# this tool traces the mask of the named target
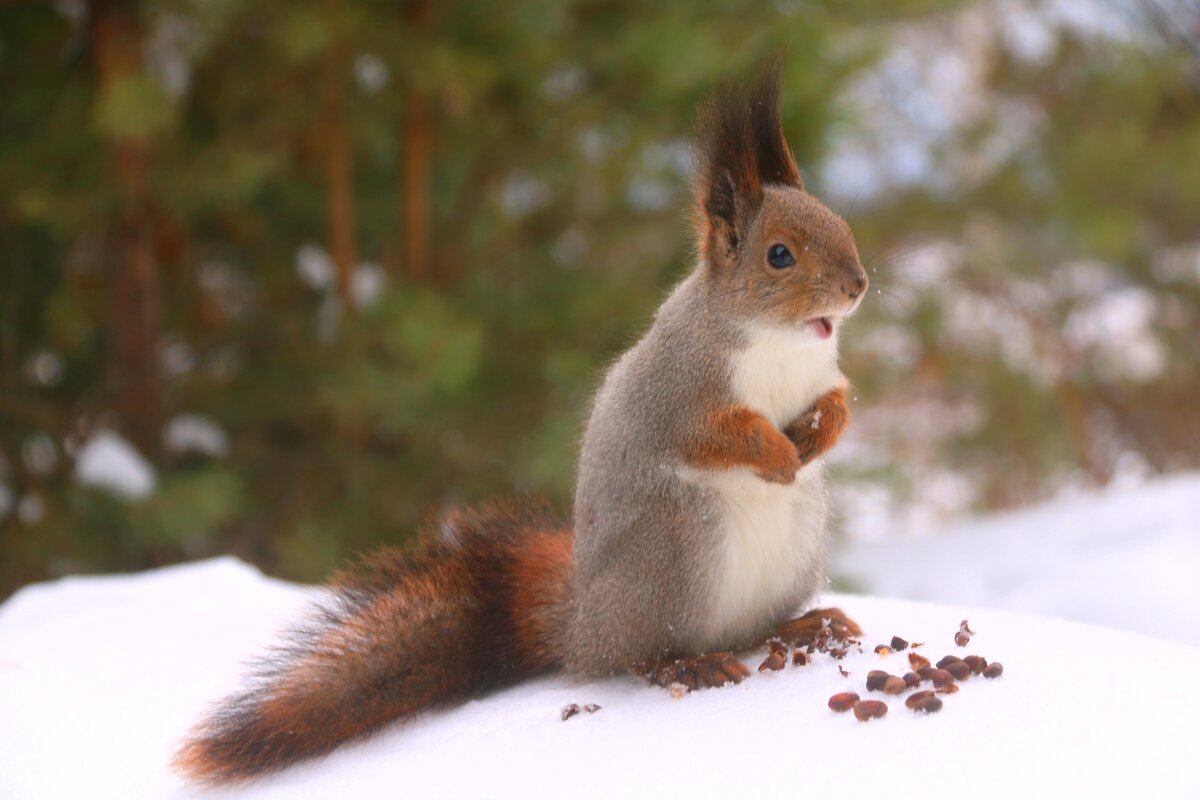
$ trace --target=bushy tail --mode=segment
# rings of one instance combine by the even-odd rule
[[[568,604],[572,537],[539,512],[494,505],[480,511],[456,514],[412,550],[384,549],[367,558],[357,569],[334,576],[330,600],[323,602],[303,629],[290,633],[286,644],[259,665],[247,690],[220,703],[189,735],[175,757],[174,765],[194,780],[214,784],[247,779],[329,751],[344,743],[425,709],[447,704],[558,666]]]

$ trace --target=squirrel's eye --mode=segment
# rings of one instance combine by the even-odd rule
[[[794,257],[785,245],[777,243],[771,246],[768,252],[768,261],[771,266],[776,269],[782,269],[792,266],[796,263]]]

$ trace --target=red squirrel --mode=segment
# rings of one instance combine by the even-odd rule
[[[700,113],[695,143],[698,165],[694,188],[699,257],[693,271],[669,294],[644,337],[612,366],[595,396],[582,444],[572,527],[519,503],[454,513],[409,549],[384,549],[331,579],[329,599],[260,666],[244,691],[219,703],[181,745],[174,763],[186,776],[209,785],[244,780],[323,753],[423,710],[454,703],[550,670],[585,677],[630,673],[662,686],[680,684],[688,690],[740,682],[750,674],[734,653],[777,638],[789,643],[809,642],[826,622],[840,639],[862,631],[838,609],[816,609],[794,620],[789,616],[812,600],[825,575],[826,501],[819,457],[835,443],[850,419],[836,349],[840,326],[863,299],[868,282],[847,223],[806,192],[780,123],[778,69],[768,69],[746,99],[728,87],[709,101]]]

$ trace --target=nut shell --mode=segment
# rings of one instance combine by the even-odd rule
[[[875,718],[880,718],[886,715],[888,708],[886,704],[880,701],[870,700],[860,700],[853,705],[853,711],[856,718],[860,721],[865,721]]]
[[[771,671],[777,671],[783,669],[786,664],[786,651],[776,650],[772,650],[758,668],[758,672]]]
[[[965,680],[970,677],[971,671],[969,665],[961,661],[957,661],[946,665],[945,670],[951,673],[956,680],[961,681]]]
[[[873,670],[868,673],[866,681],[866,687],[868,691],[878,691],[882,689],[887,678],[891,677],[889,673],[881,670]]]
[[[963,658],[963,662],[968,665],[972,673],[981,675],[988,665],[987,660],[981,656],[977,655],[970,655]]]
[[[931,666],[929,659],[915,652],[909,652],[908,657],[909,664],[914,671],[918,671],[924,668]]]
[[[954,676],[949,672],[944,669],[936,669],[931,671],[928,677],[935,687],[941,688],[954,682]]]
[[[852,709],[860,699],[859,694],[852,692],[843,692],[831,696],[828,701],[828,707],[832,710],[838,713],[843,713]]]
[[[918,706],[913,709],[916,712],[935,713],[939,711],[943,708],[943,701],[938,696],[933,696],[926,699]]]

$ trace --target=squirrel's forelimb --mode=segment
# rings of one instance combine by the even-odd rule
[[[689,466],[701,469],[727,469],[744,466],[753,469],[760,478],[771,483],[788,484],[794,481],[796,472],[801,465],[796,446],[762,415],[743,406],[730,405],[713,412],[694,434],[683,455]]]

